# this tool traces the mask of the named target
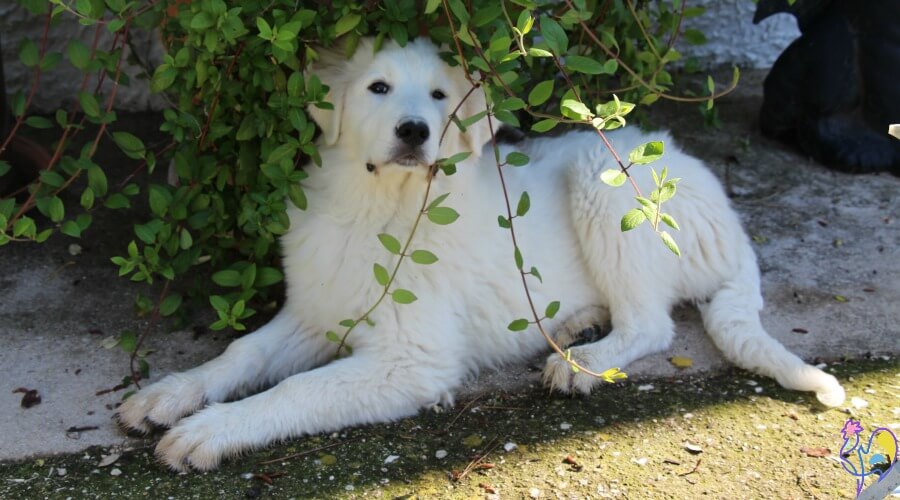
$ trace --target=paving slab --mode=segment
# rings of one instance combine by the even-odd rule
[[[759,256],[766,302],[763,323],[770,333],[807,360],[831,360],[900,353],[900,179],[885,175],[855,176],[832,172],[780,144],[761,137],[756,126],[763,72],[746,73],[740,91],[718,102],[722,128],[704,129],[693,107],[661,105],[651,113],[654,124],[672,129],[678,141],[690,152],[704,159],[729,187]],[[115,242],[126,238],[140,214],[99,213],[94,228],[83,238],[81,254],[71,255],[68,238],[54,237],[42,246],[9,245],[0,249],[0,452],[0,460],[76,452],[93,445],[134,444],[117,429],[110,418],[123,390],[97,396],[96,392],[116,386],[128,371],[127,358],[121,351],[102,349],[101,339],[127,329],[142,331],[147,321],[134,316],[133,299],[137,292],[147,290],[118,277],[109,257],[122,251]],[[670,351],[639,360],[625,369],[633,381],[663,377],[683,377],[721,370],[726,363],[701,331],[698,313],[688,306],[676,309],[677,337]],[[158,326],[152,330],[146,345],[156,351],[150,358],[152,380],[172,371],[185,370],[222,352],[230,338],[225,334],[195,336],[191,330],[168,332]],[[463,389],[465,394],[523,390],[538,384],[540,360],[483,375]],[[22,394],[12,392],[17,388],[38,389],[42,403],[27,409],[20,406]],[[122,118],[122,125],[136,129],[151,127],[154,120],[140,115]],[[688,370],[678,370],[666,360],[675,355],[689,357],[695,364]],[[94,430],[67,432],[71,427],[98,427]]]

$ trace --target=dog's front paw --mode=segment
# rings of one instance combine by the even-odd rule
[[[146,433],[150,431],[155,427],[171,427],[180,419],[202,407],[205,402],[204,388],[202,383],[185,374],[173,374],[139,391],[123,402],[117,411],[116,417],[121,425],[128,429]]]
[[[218,404],[207,408],[189,417],[183,419],[165,434],[158,444],[155,451],[157,458],[172,470],[181,471],[207,471],[217,468],[224,457],[238,454],[242,450],[240,446],[242,428],[239,423],[229,417],[229,404]]]
[[[548,357],[543,373],[543,380],[544,384],[552,389],[565,393],[570,393],[579,392],[585,394],[589,394],[595,385],[599,384],[601,380],[582,371],[575,372],[572,367],[563,357],[555,353]],[[571,358],[579,364],[593,370],[588,363],[577,355],[577,349],[571,349]]]

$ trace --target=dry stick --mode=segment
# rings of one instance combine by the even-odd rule
[[[539,315],[533,301],[526,277],[526,273],[519,267],[519,272],[528,303],[534,319],[534,323],[538,328],[541,334],[554,351],[564,358],[564,360],[572,366],[589,375],[606,380],[608,380],[608,376],[589,370],[570,358],[551,337],[544,329]],[[494,153],[497,170],[503,192],[510,227],[509,228],[514,248],[518,249],[517,241],[508,191],[505,181],[499,156],[499,152],[490,113],[487,114],[488,125],[491,136],[491,142]]]
[[[290,459],[302,456],[332,448],[344,444],[348,444],[353,442],[358,439],[351,439],[341,442],[333,443],[308,450],[301,452],[296,453],[275,459],[260,462],[261,465],[265,465]]]
[[[499,443],[494,444],[496,437],[488,446],[487,450],[484,454],[473,460],[465,467],[463,471],[458,474],[452,476],[453,481],[459,481],[463,479],[493,452],[499,445]]]
[[[441,435],[447,433],[463,414],[483,396],[478,396],[472,400],[465,405],[457,414],[453,420],[441,431]]]

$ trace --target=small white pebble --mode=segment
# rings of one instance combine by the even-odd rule
[[[631,460],[635,463],[641,466],[643,466],[647,464],[648,460],[646,457],[640,457],[642,458],[633,459]]]
[[[448,453],[445,449],[441,449],[436,451],[435,456],[438,459],[443,459],[447,457]]]
[[[395,455],[389,455],[384,461],[385,464],[390,464],[396,462],[400,457],[401,456]]]
[[[865,408],[869,406],[869,402],[861,398],[857,397],[852,397],[851,400],[851,404],[854,408],[859,409]]]
[[[746,383],[747,385],[752,386],[757,386],[758,384],[758,382],[754,380],[747,380]]]
[[[683,418],[687,419],[691,419],[695,416],[691,413],[685,413],[683,416]]]
[[[345,490],[348,491],[352,491],[355,489],[354,485],[350,484],[348,484],[345,486]]]
[[[767,426],[764,424],[760,424],[756,425],[756,427],[757,430],[763,431],[767,429]]]
[[[755,387],[754,390],[757,393],[761,393],[763,392],[763,388],[761,387]]]
[[[655,387],[651,384],[646,384],[642,385],[638,385],[638,391],[650,391],[654,389]]]
[[[61,477],[66,475],[67,473],[67,469],[65,468],[58,468],[57,470],[57,474]]]
[[[876,394],[876,390],[872,389],[868,388],[870,389],[865,389],[864,392],[868,394]]]
[[[567,430],[571,429],[572,425],[570,423],[564,422],[559,425],[559,426],[561,430]]]
[[[119,476],[123,473],[122,472],[119,468],[114,468],[110,470],[110,475],[113,476]]]
[[[81,254],[83,249],[80,245],[76,243],[73,243],[68,246],[68,251],[70,255],[75,256],[79,255]]]
[[[252,479],[253,477],[253,473],[249,473],[249,472],[247,473],[243,473],[240,475],[241,479],[248,480]]]
[[[517,449],[517,444],[512,442],[506,442],[508,443],[504,444],[504,449],[506,452],[510,452],[516,449]]]
[[[594,418],[594,422],[599,425],[602,425],[606,423],[606,419],[601,416],[598,416]]]
[[[539,489],[535,488],[530,488],[529,491],[529,497],[532,498],[538,498],[541,496],[541,492]]]

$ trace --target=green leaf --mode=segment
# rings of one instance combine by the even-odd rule
[[[260,288],[264,288],[283,281],[284,275],[279,269],[272,267],[262,267],[257,271],[255,287]]]
[[[132,134],[127,132],[113,132],[113,137],[114,141],[129,158],[136,159],[142,159],[145,155],[145,147],[143,143],[139,138]]]
[[[426,265],[432,264],[438,261],[438,257],[431,252],[426,250],[416,250],[411,253],[410,257],[414,263]]]
[[[65,217],[65,212],[62,200],[56,196],[51,197],[53,198],[49,198],[47,209],[48,215],[52,222],[59,222]]]
[[[540,19],[540,28],[541,34],[552,52],[559,57],[566,54],[568,47],[568,38],[566,33],[556,21],[546,15],[542,15]]]
[[[105,208],[114,209],[128,208],[131,206],[128,198],[124,195],[120,193],[114,193],[108,197],[104,203]]]
[[[74,220],[64,222],[60,230],[62,233],[74,238],[80,238],[82,230]]]
[[[100,118],[100,109],[99,104],[96,98],[93,94],[84,91],[80,91],[78,94],[78,100],[84,113],[89,117],[96,118]]]
[[[510,97],[495,105],[494,110],[502,110],[513,111],[525,108],[526,106],[525,102],[521,99],[517,97]]]
[[[235,287],[241,285],[241,273],[234,270],[223,270],[213,274],[212,279],[218,285],[225,287]]]
[[[664,147],[662,141],[652,141],[639,145],[632,150],[629,155],[629,161],[637,165],[646,164],[659,160],[663,155]]]
[[[534,47],[529,47],[527,51],[529,56],[538,57],[552,57],[552,53],[546,50]]]
[[[563,115],[569,118],[580,120],[586,119],[588,117],[593,115],[586,105],[575,99],[564,99],[561,104],[561,111]]]
[[[458,163],[468,158],[472,153],[467,151],[466,152],[462,152],[455,154],[448,158],[439,160],[438,163],[442,165],[450,165]]]
[[[82,194],[80,198],[80,202],[81,206],[87,210],[91,209],[93,206],[95,201],[95,197],[92,189],[89,187],[82,192]]]
[[[665,231],[659,233],[661,238],[663,242],[669,250],[673,252],[676,256],[681,257],[681,252],[673,238]]]
[[[430,14],[434,12],[438,7],[441,3],[441,0],[428,0],[425,9],[425,14]]]
[[[336,343],[340,343],[341,339],[337,333],[329,330],[325,334],[328,341]]]
[[[527,191],[521,194],[517,207],[516,214],[519,218],[520,217],[524,216],[528,211],[530,207],[530,198]]]
[[[216,19],[209,13],[205,11],[201,11],[192,17],[190,24],[190,28],[194,30],[205,30],[212,27],[216,24]]]
[[[696,29],[687,29],[682,33],[682,37],[690,44],[695,45],[701,45],[707,43],[707,39],[704,33]]]
[[[551,119],[545,119],[537,122],[532,125],[531,130],[536,132],[541,133],[548,131],[552,129],[559,123],[558,120],[550,118]]]
[[[435,207],[427,211],[427,217],[432,222],[439,225],[447,225],[456,221],[459,216],[458,212],[451,208],[447,207]]]
[[[386,249],[391,253],[397,255],[401,254],[401,245],[399,241],[393,236],[386,233],[382,233],[377,236],[379,240]]]
[[[191,234],[186,228],[182,228],[179,234],[179,248],[183,250],[189,249],[193,244],[193,239]]]
[[[160,305],[160,314],[164,316],[169,316],[175,312],[180,306],[182,302],[182,296],[177,293],[173,293],[166,296],[166,297]]]
[[[19,59],[26,67],[30,68],[36,66],[40,61],[39,51],[37,45],[29,39],[23,39],[23,40],[19,49]]]
[[[301,210],[306,210],[308,204],[306,196],[304,191],[299,184],[293,183],[295,184],[291,184],[288,191],[289,197],[294,205]]]
[[[417,300],[417,297],[411,291],[403,289],[395,289],[391,294],[392,298],[396,303],[403,304],[409,304]]]
[[[11,166],[7,161],[1,160],[0,161],[0,177],[4,176],[5,175],[11,170]]]
[[[522,318],[512,321],[508,326],[509,331],[522,331],[527,329],[530,323],[527,319]]]
[[[272,38],[272,28],[264,18],[258,17],[256,20],[257,27],[259,32],[259,37],[267,40]]]
[[[131,354],[136,348],[137,342],[137,338],[136,334],[132,331],[126,329],[121,335],[118,342],[118,346],[126,352]]]
[[[515,151],[508,154],[505,161],[508,164],[514,166],[523,166],[529,163],[530,159],[526,154],[516,151]]]
[[[615,168],[611,168],[604,171],[600,174],[601,181],[608,185],[615,187],[619,187],[625,183],[627,179],[627,175],[619,169]]]
[[[30,116],[25,120],[25,124],[33,128],[40,129],[48,129],[53,127],[53,122],[47,118],[36,116]]]
[[[565,64],[566,68],[572,71],[591,75],[595,75],[605,73],[604,65],[594,59],[587,57],[575,55],[568,55],[565,60]]]
[[[387,286],[390,280],[390,276],[386,268],[376,262],[373,266],[373,270],[376,281],[379,285],[383,286]]]
[[[432,201],[431,201],[427,207],[427,209],[430,209],[439,206],[450,194],[451,193],[446,193],[444,194],[439,196]]]
[[[518,247],[515,247],[514,252],[514,258],[516,266],[520,271],[523,268],[524,264],[524,260],[520,250]]]
[[[529,271],[531,275],[535,276],[541,283],[543,282],[542,277],[537,268],[535,267],[531,267],[530,271]]]
[[[539,106],[548,100],[552,94],[554,89],[554,82],[552,79],[543,81],[535,85],[529,93],[528,98],[528,103],[532,106]]]
[[[554,318],[560,308],[560,301],[553,301],[547,305],[545,312],[545,316],[548,318]]]
[[[672,228],[676,230],[680,230],[679,226],[675,220],[671,215],[663,213],[664,214],[660,214],[660,220]]]
[[[621,229],[623,232],[631,230],[635,228],[642,223],[647,220],[646,216],[642,210],[636,208],[630,210],[622,217],[620,225]]]
[[[348,32],[356,27],[363,18],[357,13],[348,13],[339,19],[335,25],[335,36],[338,37]]]
[[[252,263],[244,269],[241,273],[241,286],[243,290],[248,290],[252,287],[255,282],[256,278],[256,267],[255,263]]]
[[[532,29],[534,21],[530,11],[526,9],[522,11],[519,15],[516,23],[516,27],[522,35],[526,34]]]

